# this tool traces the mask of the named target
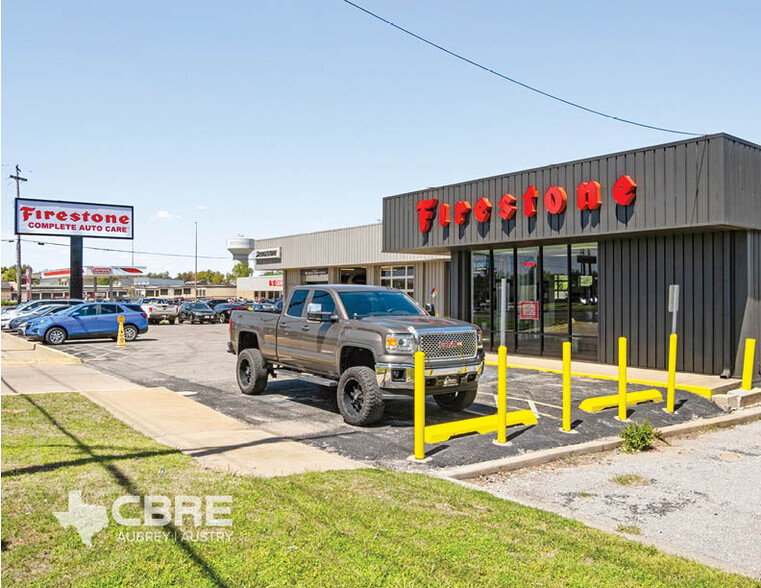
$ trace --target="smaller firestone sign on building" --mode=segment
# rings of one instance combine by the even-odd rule
[[[130,206],[17,198],[15,202],[15,234],[105,238],[118,239],[133,239],[133,226],[134,208]]]

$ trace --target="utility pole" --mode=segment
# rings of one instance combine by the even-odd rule
[[[194,299],[197,300],[198,298],[198,263],[197,259],[198,231],[197,232],[198,223],[199,222],[195,221],[195,256],[194,254],[195,262],[195,270],[194,272],[195,276]]]
[[[16,236],[16,284],[17,300],[18,304],[21,304],[22,290],[21,267],[21,237],[18,233]],[[10,178],[15,180],[17,189],[17,199],[20,198],[20,182],[24,182],[29,181],[25,178],[20,176],[20,168],[18,164],[15,167],[16,175],[10,175]]]

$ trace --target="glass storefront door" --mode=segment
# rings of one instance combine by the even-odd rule
[[[472,283],[471,299],[472,303],[471,322],[479,326],[483,330],[484,345],[489,347],[492,340],[491,334],[492,328],[492,289],[490,277],[490,265],[491,253],[487,251],[474,251],[472,255]]]
[[[541,354],[541,341],[541,319],[540,286],[540,252],[539,247],[517,248],[517,294],[518,312],[517,353]]]
[[[571,336],[573,355],[586,359],[597,360],[598,354],[599,327],[598,270],[598,253],[596,244],[580,244],[571,246],[571,312],[573,329]]]
[[[569,327],[568,272],[568,245],[543,247],[543,264],[542,268],[543,276],[542,293],[543,327],[544,339],[543,352],[547,355],[562,356],[562,342],[567,341],[570,335]]]
[[[516,305],[515,282],[515,256],[513,248],[508,250],[497,250],[493,251],[494,271],[494,297],[495,301],[494,324],[494,333],[493,337],[496,346],[501,342],[503,312],[502,311],[502,282],[503,278],[506,284],[505,293],[505,344],[509,352],[513,352],[515,348],[515,325]]]
[[[499,344],[502,325],[501,300],[502,279],[506,278],[506,290],[505,342],[510,352],[532,355],[562,356],[562,342],[571,340],[574,358],[597,360],[599,332],[598,299],[598,259],[596,243],[472,251],[471,312],[470,320],[482,328],[486,348],[496,350]]]

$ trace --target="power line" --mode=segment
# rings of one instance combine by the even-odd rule
[[[376,19],[412,37],[462,61],[512,83],[551,99],[592,114],[627,124],[668,133],[691,136],[701,136],[705,133],[696,133],[676,130],[642,123],[608,114],[560,97],[515,79],[492,69],[440,45],[426,38],[398,25],[375,13],[349,0],[342,0],[347,4]]]
[[[189,254],[163,253],[140,251],[134,251],[135,254],[169,257],[192,258],[196,257],[195,255]],[[59,243],[29,239],[20,239],[24,242],[40,245],[51,245],[65,247],[69,247],[69,245],[64,243]],[[134,252],[131,250],[122,250],[118,249],[101,247],[85,246],[84,249],[111,252],[125,253],[129,254]],[[208,259],[218,259],[225,260],[230,258],[226,256],[208,256],[198,255],[197,258]],[[13,242],[13,239],[3,239],[3,241],[9,242]]]

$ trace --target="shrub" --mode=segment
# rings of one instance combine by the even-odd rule
[[[641,423],[632,423],[622,430],[620,434],[623,440],[622,448],[624,452],[629,453],[648,450],[652,448],[653,439],[662,438],[661,433],[652,426],[648,418]]]

